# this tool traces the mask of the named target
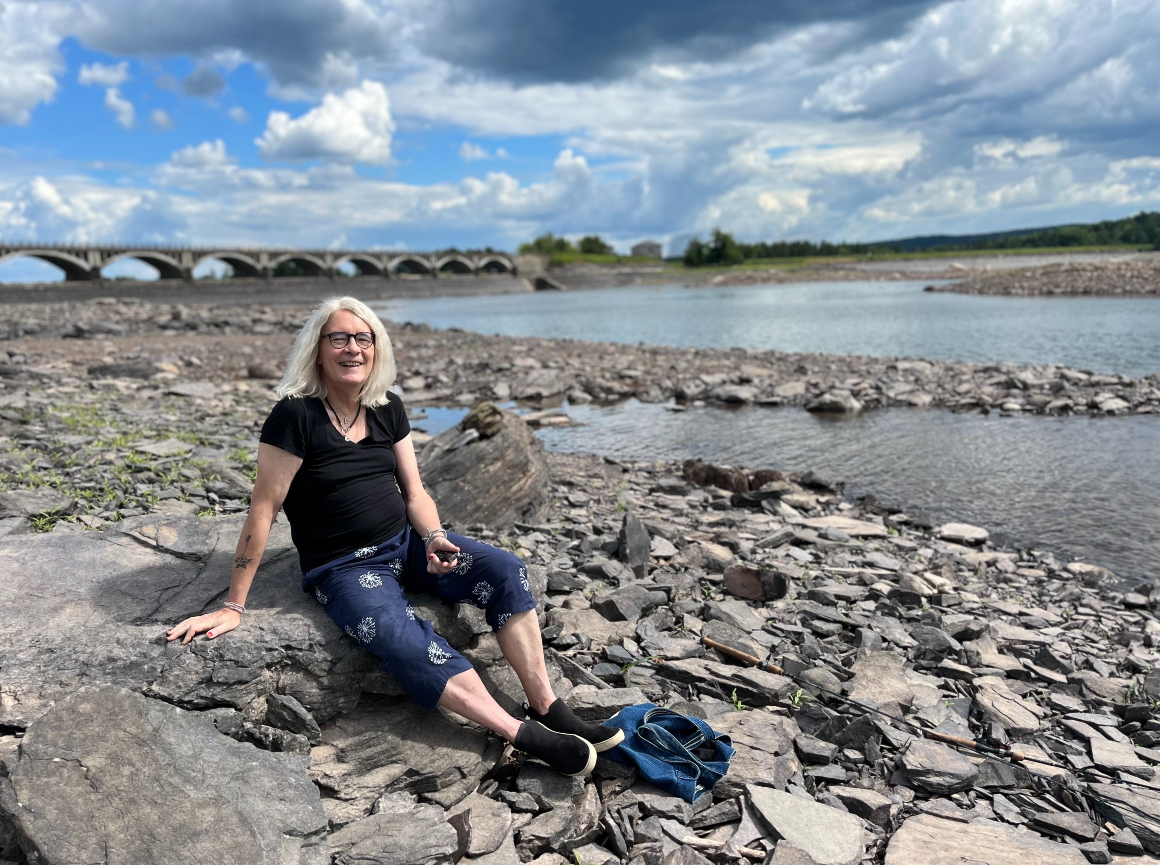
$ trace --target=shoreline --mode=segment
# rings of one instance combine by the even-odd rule
[[[375,277],[248,279],[176,281],[111,280],[98,282],[0,283],[0,304],[82,302],[104,297],[130,298],[159,303],[213,304],[240,300],[278,305],[315,302],[342,291],[372,300],[533,292],[537,278],[547,276],[554,287],[566,290],[611,289],[643,285],[726,286],[763,285],[840,281],[950,281],[952,285],[931,286],[926,290],[1017,296],[1148,296],[1160,293],[1160,256],[1156,253],[1004,253],[831,263],[821,260],[793,268],[677,268],[664,265],[600,265],[585,263],[556,266],[522,276],[495,275],[479,276],[445,275],[438,278],[401,275],[390,279]]]
[[[1094,415],[1160,414],[1160,373],[1138,378],[1071,368],[1058,364],[975,363],[920,359],[599,343],[578,340],[493,336],[458,330],[436,331],[425,325],[400,325],[393,332],[411,366],[400,369],[399,381],[414,404],[468,404],[482,398],[549,404],[566,398],[575,403],[610,402],[634,396],[641,401],[725,405],[803,406],[810,410],[841,413],[892,407],[928,407],[1001,414]],[[104,299],[82,303],[5,305],[0,320],[0,347],[21,360],[7,363],[7,377],[45,361],[24,359],[23,353],[61,361],[75,354],[78,365],[91,365],[106,353],[93,348],[94,341],[185,338],[234,339],[245,333],[274,338],[265,351],[279,365],[310,307],[251,304],[220,306],[155,304]],[[172,373],[197,378],[202,372],[175,367]],[[113,353],[132,358],[124,342]],[[59,342],[49,352],[46,338]]]
[[[1025,785],[1008,765],[914,736],[920,730],[1015,742],[1031,772],[1069,776],[1071,788],[1132,795],[1116,778],[1153,779],[1160,764],[1160,681],[1152,671],[1160,660],[1160,585],[1126,586],[1100,564],[1065,560],[1032,544],[998,544],[982,526],[950,522],[932,526],[866,496],[851,498],[826,475],[675,461],[645,463],[549,452],[548,513],[534,524],[471,532],[522,557],[538,601],[550,675],[559,695],[590,721],[649,700],[704,719],[731,738],[736,754],[726,778],[696,807],[637,782],[635,774],[601,760],[591,781],[560,782],[536,764],[506,758],[502,743],[474,726],[422,711],[303,594],[285,521],[276,523],[242,627],[208,644],[165,645],[163,627],[221,602],[255,465],[258,430],[273,400],[274,357],[283,358],[303,310],[251,306],[222,308],[95,304],[104,315],[58,319],[40,334],[0,343],[0,470],[4,471],[0,547],[14,574],[33,574],[37,591],[17,579],[0,586],[6,612],[0,638],[5,683],[0,754],[17,775],[23,738],[68,709],[78,689],[127,713],[141,702],[204,727],[197,760],[231,737],[247,744],[249,766],[264,766],[269,751],[289,752],[317,819],[310,830],[319,845],[341,852],[350,837],[392,836],[397,858],[418,862],[433,843],[401,832],[413,823],[435,838],[458,809],[509,863],[554,853],[588,862],[660,861],[681,846],[731,862],[768,854],[753,815],[774,825],[794,802],[799,845],[841,843],[850,860],[924,865],[931,842],[965,860],[984,843],[1079,863],[1073,832],[1107,845],[1087,816]],[[562,348],[609,354],[611,347],[398,327],[393,334],[404,389],[463,406],[486,393],[456,389],[501,373],[518,386],[546,388]],[[463,651],[504,707],[516,712],[524,696],[478,611],[415,597],[416,610]],[[704,637],[779,665],[787,676],[744,668],[700,641]],[[666,372],[676,358],[657,348],[616,349],[611,365],[648,358]],[[690,351],[688,364],[730,363],[737,369],[738,353]],[[1160,854],[1156,834],[1113,839]],[[907,720],[891,724],[838,696]],[[1148,821],[1160,820],[1156,801],[1139,797]],[[80,324],[79,339],[45,339]],[[617,382],[651,381],[652,367]],[[121,713],[93,721],[120,730]],[[101,761],[72,752],[63,756],[99,767]],[[96,332],[96,324],[125,326],[121,333]]]

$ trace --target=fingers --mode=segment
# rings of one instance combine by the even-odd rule
[[[206,632],[206,636],[211,639],[236,628],[238,623],[229,616],[221,613],[215,613],[186,619],[167,632],[167,642],[181,639],[182,645],[186,645],[199,633]]]

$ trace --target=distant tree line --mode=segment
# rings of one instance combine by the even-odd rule
[[[689,241],[684,254],[684,265],[691,267],[732,265],[753,259],[792,258],[812,256],[830,256],[864,254],[872,248],[865,244],[834,244],[824,241],[816,244],[805,240],[748,243],[737,241],[731,234],[715,228],[710,241],[706,242],[696,238]],[[890,249],[890,245],[877,245],[876,249]]]
[[[519,248],[520,254],[564,255],[572,254],[597,255],[615,255],[615,250],[598,235],[592,235],[584,236],[575,244],[565,237],[558,237],[549,232],[536,238],[532,242],[521,244]]]
[[[1142,212],[1133,217],[1099,222],[1094,224],[1061,226],[1013,236],[1005,236],[979,240],[967,245],[945,245],[937,248],[950,250],[965,249],[1004,249],[1123,245],[1149,245],[1160,250],[1160,212]]]
[[[1061,226],[1028,232],[973,239],[964,243],[942,243],[921,247],[924,252],[993,249],[1060,248],[1083,246],[1139,245],[1160,249],[1160,212],[1142,212],[1133,217],[1084,225]],[[708,242],[695,237],[688,243],[683,258],[685,265],[689,267],[737,265],[748,260],[832,256],[863,255],[878,252],[907,252],[906,240],[871,243],[831,243],[824,240],[818,243],[805,240],[747,243],[736,240],[731,234],[716,228]]]

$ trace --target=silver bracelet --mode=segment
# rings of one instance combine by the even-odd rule
[[[245,613],[245,607],[243,605],[228,601],[223,604],[224,608],[234,611],[241,615]]]
[[[438,534],[442,535],[444,539],[447,539],[447,533],[445,529],[441,528],[435,528],[428,533],[424,540],[425,549],[428,548],[435,535]]]

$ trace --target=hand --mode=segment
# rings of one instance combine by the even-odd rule
[[[426,549],[427,565],[427,572],[433,574],[445,574],[456,566],[456,560],[444,562],[439,560],[435,553],[438,549],[457,553],[461,550],[454,545],[446,538],[441,535],[435,535]]]
[[[181,637],[183,646],[190,642],[194,636],[202,632],[207,632],[207,638],[212,639],[234,629],[240,624],[241,615],[235,611],[223,608],[211,613],[186,619],[173,628],[167,631],[167,641],[172,641]]]

